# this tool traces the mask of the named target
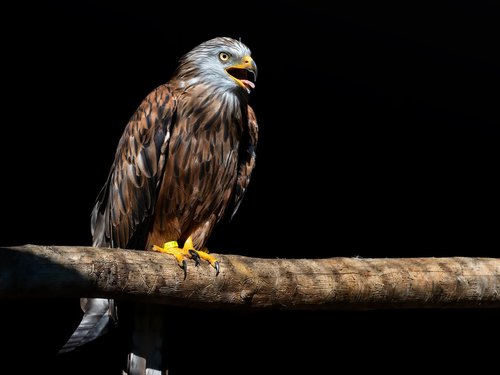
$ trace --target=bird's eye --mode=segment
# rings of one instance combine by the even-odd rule
[[[221,61],[226,61],[228,60],[230,56],[229,54],[225,52],[221,52],[220,54],[219,52],[219,57]]]

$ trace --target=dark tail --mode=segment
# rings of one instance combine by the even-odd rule
[[[160,305],[122,303],[120,307],[120,326],[129,340],[127,361],[123,375],[164,375],[168,373],[165,360],[163,343],[164,331],[165,307]],[[81,298],[81,305],[84,315],[80,324],[59,353],[65,353],[94,340],[109,331],[110,328],[114,327],[117,320],[116,308],[113,300],[93,298]]]
[[[132,321],[131,344],[130,350],[128,354],[127,367],[122,375],[165,375],[168,373],[165,358],[163,337],[164,339],[164,328],[165,310],[164,306],[158,305],[141,304],[130,306],[130,317]]]
[[[113,300],[96,298],[81,298],[81,306],[84,313],[82,320],[77,328],[69,339],[59,352],[60,354],[74,350],[76,348],[94,340],[109,331],[116,321],[116,312]]]

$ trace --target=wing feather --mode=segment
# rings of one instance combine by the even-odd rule
[[[115,247],[129,247],[132,236],[138,235],[139,228],[148,222],[153,214],[157,191],[163,172],[166,160],[166,154],[175,108],[175,102],[168,85],[162,85],[149,94],[141,104],[129,122],[119,142],[114,161],[107,180],[98,197],[92,213],[91,226],[94,246]]]
[[[235,188],[233,195],[233,210],[230,219],[232,219],[236,213],[247,190],[252,172],[255,166],[256,156],[256,149],[258,138],[258,126],[255,114],[252,108],[248,105],[248,127],[244,133],[240,146],[240,150],[238,170],[238,175]]]

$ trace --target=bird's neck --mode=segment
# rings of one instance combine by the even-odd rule
[[[234,121],[234,117],[246,116],[248,101],[248,95],[240,90],[222,90],[221,88],[203,84],[192,84],[180,82],[174,92],[178,99],[179,103],[184,103],[185,107],[190,109],[196,113],[211,112],[225,113],[230,121]]]
[[[195,98],[210,97],[214,98],[214,100],[218,100],[229,103],[233,103],[235,107],[248,106],[248,93],[240,87],[234,85],[214,84],[210,81],[204,80],[198,77],[176,77],[171,80],[171,85],[176,93],[179,95]]]

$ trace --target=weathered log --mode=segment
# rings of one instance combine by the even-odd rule
[[[218,276],[209,264],[203,263],[198,267],[188,260],[187,278],[172,256],[154,252],[84,247],[26,245],[0,248],[0,298],[95,297],[115,298],[191,307],[215,308],[270,309],[331,309],[420,308],[467,308],[500,307],[500,259],[461,257],[437,258],[389,258],[269,259],[217,254],[222,268]]]

